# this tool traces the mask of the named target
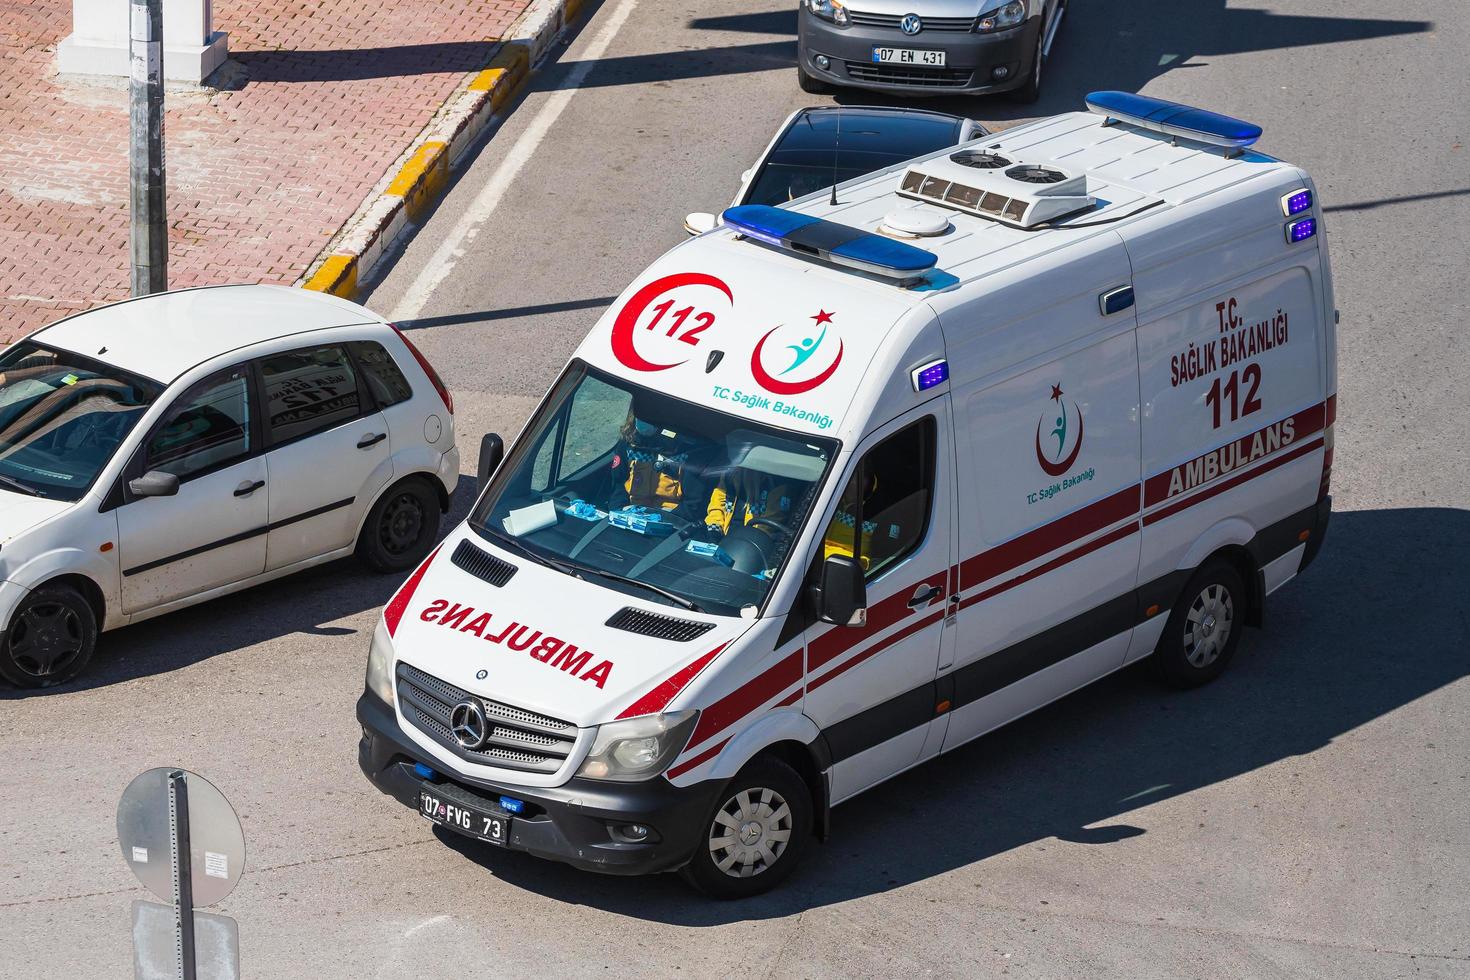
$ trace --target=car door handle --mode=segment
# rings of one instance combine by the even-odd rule
[[[247,480],[239,485],[233,492],[234,497],[243,497],[248,496],[265,486],[264,480],[256,481],[249,481]]]
[[[943,593],[943,589],[938,586],[931,586],[920,585],[907,604],[909,608],[914,609],[927,605]]]
[[[373,434],[369,433],[361,438],[356,444],[358,449],[366,449],[373,446],[387,438],[386,433]]]

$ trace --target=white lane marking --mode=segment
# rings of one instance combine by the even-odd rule
[[[389,319],[395,321],[415,319],[422,313],[435,290],[448,278],[485,221],[492,215],[512,183],[533,155],[573,97],[593,70],[637,4],[637,0],[621,0],[608,16],[598,33],[580,54],[578,62],[557,91],[550,96],[471,203],[398,301]]]

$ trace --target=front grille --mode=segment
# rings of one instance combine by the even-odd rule
[[[922,22],[922,29],[918,35],[904,35],[916,37],[928,32],[969,32],[974,29],[976,17],[923,17]],[[850,22],[855,26],[873,27],[898,30],[904,15],[896,15],[865,13],[849,11]]]
[[[574,748],[579,729],[570,723],[485,698],[479,698],[490,726],[486,745],[477,749],[465,749],[453,735],[450,726],[451,713],[456,704],[472,695],[409,664],[400,662],[397,669],[399,705],[408,721],[461,758],[478,764],[541,773],[555,773],[562,767]]]
[[[967,69],[933,68],[909,65],[885,65],[848,61],[846,66],[849,77],[854,80],[915,86],[944,87],[964,87],[969,85],[973,72]]]
[[[626,606],[606,621],[606,626],[652,637],[680,642],[688,642],[714,628],[714,623],[688,620],[658,614]]]
[[[461,541],[452,555],[451,562],[471,574],[496,587],[503,587],[517,571],[517,567],[477,547],[467,539]]]

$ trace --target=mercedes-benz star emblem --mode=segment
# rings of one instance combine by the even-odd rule
[[[488,671],[485,669],[481,669],[476,672],[475,678],[479,680],[485,680],[488,676]]]
[[[483,706],[477,699],[467,698],[454,706],[450,715],[451,732],[461,746],[471,750],[480,748],[485,742],[489,727]]]
[[[901,30],[907,35],[917,35],[922,29],[923,24],[921,18],[917,15],[912,13],[903,17],[900,23]]]

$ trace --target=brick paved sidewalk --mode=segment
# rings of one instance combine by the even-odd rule
[[[524,10],[525,0],[214,0],[215,28],[229,33],[231,62],[211,79],[221,89],[168,90],[165,130],[170,228],[170,286],[177,287],[232,281],[294,282],[469,71],[483,68],[497,39]],[[127,89],[125,80],[83,81],[57,76],[54,46],[70,31],[70,0],[0,0],[0,344],[61,315],[128,295]]]

